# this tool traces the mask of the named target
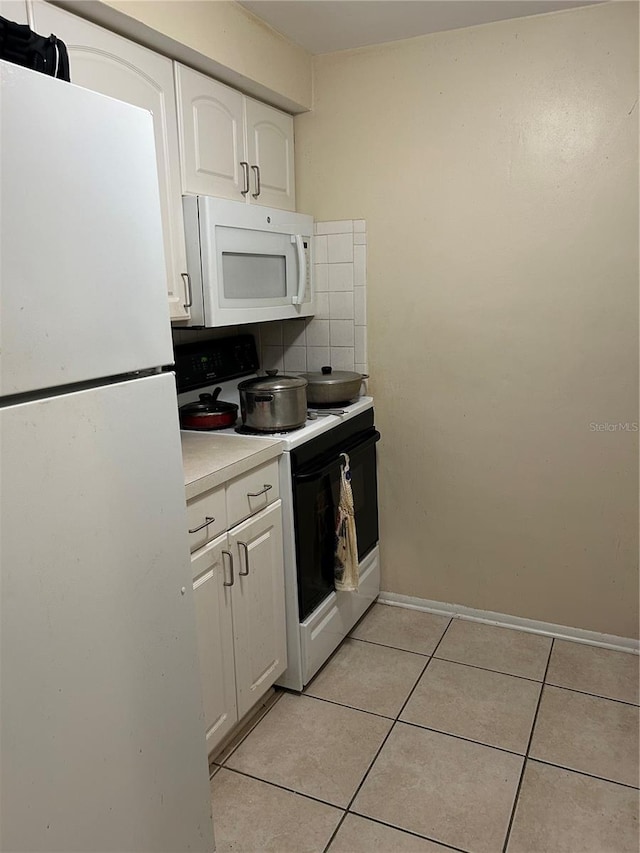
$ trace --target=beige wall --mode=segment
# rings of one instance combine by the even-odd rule
[[[321,219],[365,218],[368,232],[369,360],[381,433],[380,482],[384,590],[626,636],[638,635],[637,433],[592,430],[590,424],[637,422],[638,296],[638,25],[636,4],[619,3],[461,30],[315,58],[315,111],[296,118],[298,205]]]
[[[312,101],[312,75],[311,54],[289,41],[238,4],[229,0],[83,0],[53,0],[58,4],[187,63],[200,70],[290,112],[297,112],[310,108]]]

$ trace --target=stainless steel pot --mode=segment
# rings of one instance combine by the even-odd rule
[[[329,365],[321,368],[321,372],[305,373],[300,375],[307,380],[307,400],[309,404],[318,405],[333,405],[348,402],[359,396],[362,382],[369,375],[348,371],[334,371]]]
[[[306,421],[307,400],[306,393],[307,382],[304,378],[282,375],[277,375],[277,370],[269,370],[266,377],[259,377],[243,381],[238,386],[243,424],[252,429],[267,433],[290,430],[302,426]]]

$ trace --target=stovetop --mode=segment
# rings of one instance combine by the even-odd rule
[[[248,431],[243,427],[240,418],[234,426],[210,431],[213,435],[242,435],[248,438],[273,438],[283,442],[286,450],[290,450],[321,434],[347,420],[373,407],[373,397],[364,396],[349,404],[329,409],[310,409],[304,425],[291,431],[271,433]],[[222,381],[209,387],[200,388],[178,395],[178,406],[197,401],[201,393],[211,393],[216,386],[221,388],[219,399],[239,405],[238,382],[243,380]],[[337,414],[338,410],[344,414]]]

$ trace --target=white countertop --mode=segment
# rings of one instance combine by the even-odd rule
[[[268,461],[281,455],[283,447],[282,441],[266,438],[248,437],[226,434],[222,435],[205,432],[181,431],[182,451],[186,498],[188,500],[208,489],[214,488]]]

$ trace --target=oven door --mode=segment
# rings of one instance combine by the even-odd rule
[[[320,457],[293,473],[294,513],[296,532],[296,547],[299,611],[301,622],[334,590],[334,563],[336,518],[339,499],[341,466],[340,453],[345,452],[349,455],[352,480],[359,562],[373,549],[378,540],[377,475],[376,468],[376,444],[381,434],[373,428],[353,442],[347,442],[327,456]]]

